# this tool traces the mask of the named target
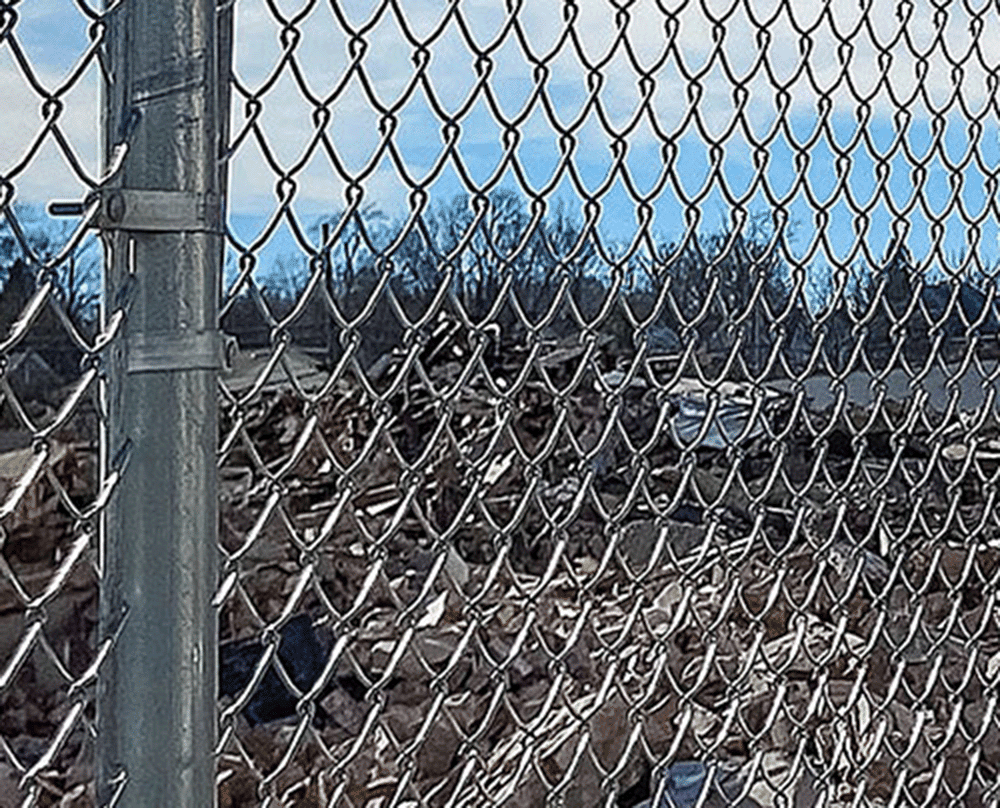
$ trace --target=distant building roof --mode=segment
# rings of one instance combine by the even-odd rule
[[[14,393],[24,402],[44,398],[63,385],[64,381],[40,355],[32,349],[12,353],[8,358],[4,376]]]

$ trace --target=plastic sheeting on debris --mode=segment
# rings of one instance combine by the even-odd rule
[[[724,449],[735,443],[752,439],[764,432],[764,417],[763,410],[748,429],[755,403],[755,392],[751,385],[724,381],[710,387],[693,378],[682,378],[668,388],[668,399],[674,407],[674,414],[671,420],[677,437],[684,447],[692,446]],[[621,385],[626,375],[622,370],[616,370],[602,375],[602,381],[611,388]],[[769,387],[761,387],[757,390],[764,395],[766,405],[778,399],[787,398],[788,394]],[[703,436],[699,437],[711,408],[711,396],[713,391],[720,399],[712,416],[710,425]],[[647,387],[646,381],[635,375],[628,386],[643,389]]]
[[[752,439],[764,431],[763,410],[748,428],[748,424],[753,414],[755,402],[754,392],[750,386],[731,382],[722,382],[711,388],[694,379],[683,379],[670,389],[670,399],[677,409],[672,421],[678,437],[685,447],[695,443],[699,447],[723,449],[737,442]],[[699,438],[711,408],[710,394],[714,389],[720,400],[711,418],[711,423],[703,437]],[[757,388],[765,396],[765,403],[784,397],[780,392],[767,388]]]

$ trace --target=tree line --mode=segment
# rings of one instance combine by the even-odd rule
[[[309,232],[315,243],[325,247],[312,268],[323,275],[321,283],[349,320],[365,309],[385,273],[394,301],[410,320],[418,319],[444,287],[474,322],[494,321],[509,346],[524,343],[528,323],[545,323],[544,332],[556,339],[570,337],[589,327],[612,340],[610,355],[632,355],[640,328],[657,352],[679,352],[691,343],[703,369],[720,371],[735,348],[741,360],[730,372],[759,376],[777,344],[785,361],[774,369],[777,374],[805,368],[819,341],[825,368],[838,373],[857,359],[856,348],[862,343],[867,360],[880,368],[893,357],[898,342],[911,368],[921,367],[935,347],[957,357],[970,337],[977,336],[983,349],[998,354],[995,272],[967,272],[961,282],[929,283],[904,245],[891,244],[878,264],[856,261],[838,281],[827,267],[796,267],[775,232],[794,239],[794,222],[780,231],[767,211],[749,216],[741,226],[706,234],[691,232],[680,242],[650,236],[635,253],[624,259],[627,244],[602,242],[559,200],[532,228],[532,210],[523,197],[506,189],[490,193],[487,206],[464,193],[429,206],[401,239],[402,225],[373,207],[358,212],[344,224],[342,212],[316,221]],[[293,309],[307,287],[311,267],[302,256],[272,273],[266,296],[237,295],[228,303],[226,330],[264,345],[272,325]],[[405,329],[387,295],[382,292],[369,316],[362,353],[369,362],[399,342]],[[324,338],[334,338],[320,287],[289,329],[298,344],[321,350]],[[331,360],[338,355],[338,345],[331,345]],[[564,283],[569,293],[556,300]]]
[[[275,325],[296,308],[313,272],[320,275],[309,300],[286,329],[296,343],[332,363],[342,349],[324,298],[330,297],[348,320],[362,313],[384,279],[386,283],[361,331],[363,357],[368,363],[402,341],[405,329],[396,307],[410,320],[418,318],[443,290],[476,322],[496,323],[506,345],[524,344],[530,324],[543,324],[543,335],[562,340],[589,328],[611,342],[608,355],[633,355],[641,329],[654,352],[679,353],[691,344],[705,370],[721,369],[734,349],[740,354],[731,372],[758,375],[777,344],[789,371],[799,372],[822,338],[821,352],[829,368],[838,371],[854,360],[861,341],[869,360],[881,367],[902,340],[902,354],[912,366],[925,362],[939,337],[945,349],[976,335],[987,348],[997,348],[996,275],[970,272],[961,282],[923,284],[917,266],[904,245],[892,246],[879,266],[857,261],[838,283],[831,272],[794,266],[775,234],[794,237],[793,226],[778,230],[767,212],[748,217],[743,225],[705,235],[690,231],[680,242],[649,236],[625,259],[626,244],[599,242],[582,218],[571,214],[562,199],[537,217],[521,195],[502,189],[478,200],[463,194],[430,204],[402,238],[402,224],[370,206],[343,222],[343,212],[313,220],[307,231],[320,250],[311,262],[301,253],[255,269],[256,295],[246,284],[224,296],[222,326],[246,348],[269,344]],[[40,264],[52,255],[67,235],[35,210],[21,205],[13,211],[19,227],[0,219],[0,332],[5,335],[38,285]],[[98,318],[100,255],[95,238],[83,251],[53,270],[58,304],[84,334],[94,334]],[[55,315],[43,312],[27,343],[63,372],[79,362],[79,353]],[[227,275],[231,280],[239,270],[231,249]]]

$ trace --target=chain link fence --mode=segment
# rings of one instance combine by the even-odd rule
[[[42,109],[39,128],[0,169],[3,253],[2,432],[0,750],[10,805],[146,804],[157,776],[199,793],[199,751],[212,746],[217,804],[360,806],[997,806],[1000,775],[997,471],[1000,461],[997,269],[998,67],[991,55],[1000,9],[966,3],[698,3],[344,1],[239,3],[167,4],[154,16],[128,2],[78,10],[89,43],[58,81],[38,78],[20,3],[0,3],[0,49]],[[39,247],[14,196],[50,145],[82,185],[78,225]],[[106,87],[104,176],[85,170],[61,122],[68,96],[85,75]],[[197,464],[215,425],[212,335],[214,272],[221,271],[217,322],[232,341],[218,379],[218,576],[197,542],[214,531],[215,479]],[[104,230],[106,276],[100,313],[77,281],[92,228]],[[218,226],[211,206],[183,207],[220,184],[226,219]],[[122,765],[131,743],[161,765],[152,773]],[[73,345],[69,374],[43,351],[65,336]],[[141,688],[162,708],[162,728],[146,723]],[[93,691],[100,672],[106,708],[97,733]],[[201,700],[218,694],[206,741]]]
[[[235,23],[229,259],[222,326],[241,343],[237,364],[225,380],[221,455],[223,700],[220,804],[681,806],[699,805],[996,805],[1000,748],[994,707],[1000,656],[996,619],[997,313],[994,284],[997,150],[984,133],[996,131],[996,66],[985,49],[998,9],[911,4],[525,3],[266,3]],[[239,198],[259,200],[272,187],[267,219],[237,220]],[[269,687],[287,698],[264,703],[262,649],[277,654]],[[294,245],[279,275],[264,257],[276,243]],[[713,234],[703,213],[717,202],[724,225]],[[966,253],[946,254],[956,225]],[[925,122],[934,133],[925,149],[914,145]]]
[[[111,300],[99,312],[100,250],[92,228],[96,207],[90,205],[76,224],[50,219],[41,204],[54,182],[64,195],[83,197],[100,183],[94,157],[85,153],[97,127],[95,91],[100,82],[99,52],[105,35],[100,13],[85,2],[67,5],[61,41],[53,42],[50,20],[17,2],[0,2],[0,82],[4,104],[0,166],[0,551],[0,805],[93,806],[95,688],[100,666],[114,645],[114,636],[99,634],[97,614],[101,574],[98,537],[102,515],[124,466],[125,456],[101,438],[106,426],[102,351],[114,342],[123,318],[123,308]]]

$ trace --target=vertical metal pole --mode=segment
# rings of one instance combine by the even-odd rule
[[[106,517],[102,534],[102,637],[124,620],[124,627],[98,681],[98,805],[209,808],[215,804],[213,749],[216,743],[217,619],[210,601],[217,582],[216,530],[217,375],[221,357],[217,319],[222,253],[222,200],[218,157],[224,130],[220,107],[216,6],[211,0],[124,0],[109,14],[104,64],[109,74],[104,101],[104,161],[111,166],[116,145],[129,143],[124,166],[105,192],[102,222],[108,258],[103,303],[105,314],[129,280],[133,289],[124,338],[111,352],[108,383],[109,437],[112,452],[129,440],[132,458]]]

